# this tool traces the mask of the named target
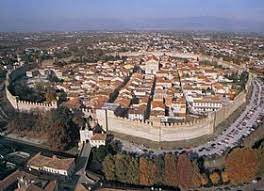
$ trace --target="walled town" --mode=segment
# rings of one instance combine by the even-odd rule
[[[207,190],[213,188],[231,190],[253,190],[261,186],[263,174],[264,79],[263,50],[264,39],[262,35],[229,33],[185,32],[110,32],[106,33],[80,32],[50,33],[0,33],[0,77],[1,81],[0,120],[0,190],[108,190],[116,188],[146,190]]]

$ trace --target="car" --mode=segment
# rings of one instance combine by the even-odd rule
[[[227,186],[225,187],[224,188],[225,191],[231,190],[231,188]]]
[[[252,183],[255,184],[258,182],[255,178],[253,181],[252,179]]]

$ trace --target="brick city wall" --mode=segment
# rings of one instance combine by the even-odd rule
[[[21,66],[23,67],[15,68],[11,73],[10,71],[7,75],[7,78],[5,83],[5,87],[6,97],[12,106],[15,110],[29,112],[27,111],[38,110],[48,111],[52,109],[56,109],[57,107],[57,102],[53,102],[50,104],[34,102],[19,100],[20,99],[16,96],[13,96],[11,92],[10,92],[8,88],[9,84],[10,83],[14,80],[15,80],[20,76],[24,75],[27,70],[31,68],[32,67],[25,66]]]
[[[96,110],[96,114],[98,122],[106,131],[111,131],[119,133],[138,137],[158,142],[165,141],[175,141],[187,139],[191,139],[206,135],[213,133],[213,129],[214,119],[211,117],[202,119],[187,123],[181,123],[167,124],[157,123],[149,121],[143,122],[139,121],[135,121],[124,118],[118,117],[114,115],[113,111],[105,110]]]
[[[130,120],[127,118],[116,117],[113,111],[107,110],[96,110],[96,115],[98,122],[106,131],[110,131],[119,133],[131,136],[147,139],[158,142],[165,141],[173,141],[186,140],[200,137],[205,135],[209,135],[214,132],[214,128],[225,120],[235,111],[243,104],[246,102],[246,91],[241,91],[235,98],[231,103],[222,107],[221,109],[214,113],[209,114],[206,118],[198,119],[192,122],[176,123],[167,124],[161,123],[157,121],[149,121],[143,122]],[[251,82],[251,76],[246,85],[247,88]]]

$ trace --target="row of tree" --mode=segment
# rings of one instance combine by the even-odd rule
[[[236,185],[249,182],[257,176],[263,175],[264,169],[264,149],[262,148],[257,149],[245,148],[237,148],[230,152],[225,159],[225,169],[215,169],[213,170],[205,169],[201,163],[202,160],[191,160],[185,152],[177,156],[168,152],[164,155],[148,157],[149,156],[136,156],[124,153],[120,153],[113,155],[111,154],[107,155],[103,161],[103,172],[107,180],[120,182],[128,184],[150,186],[154,185],[167,186],[184,189],[189,188],[194,188],[204,186],[210,186],[230,183]]]
[[[177,157],[174,155],[169,153],[164,156],[159,156],[151,158],[146,156],[141,156],[139,157],[126,154],[119,154],[113,155],[108,155],[103,162],[103,171],[107,180],[120,182],[130,184],[149,186],[154,185],[164,185],[168,186],[186,188],[194,187],[198,187],[208,182],[207,181],[206,176],[200,173],[199,169],[195,161],[191,161],[187,155],[188,154],[182,154]]]

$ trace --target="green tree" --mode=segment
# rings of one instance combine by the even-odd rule
[[[102,145],[100,146],[98,147],[100,148],[94,149],[93,155],[94,154],[95,155],[95,159],[100,162],[102,162],[107,155],[108,154],[107,151],[106,147]]]
[[[155,184],[160,185],[163,183],[164,172],[165,162],[164,164],[164,159],[160,154],[158,157],[157,155],[154,159],[154,163],[157,168],[157,174],[155,178]]]
[[[1,159],[0,160],[0,170],[5,168],[6,166],[6,162]]]
[[[127,171],[127,183],[132,184],[139,184],[139,161],[137,157],[135,157],[129,156],[129,159]]]
[[[103,168],[103,172],[105,176],[106,179],[112,181],[116,180],[116,174],[115,157],[112,155],[107,155],[102,164]]]
[[[258,176],[264,176],[264,149],[263,147],[259,147],[261,148],[258,148],[256,152],[257,152],[258,161],[259,165],[257,173]]]
[[[124,154],[118,154],[116,155],[115,156],[115,162],[116,176],[117,180],[121,182],[127,182],[127,178],[129,175],[128,176],[127,172],[129,165],[129,159],[128,155]]]

